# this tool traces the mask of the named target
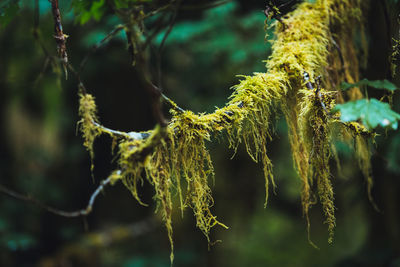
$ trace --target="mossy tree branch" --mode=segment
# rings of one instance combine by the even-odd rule
[[[136,6],[129,12],[116,12],[123,18],[131,55],[142,85],[150,95],[154,116],[158,124],[153,130],[141,133],[116,131],[102,126],[98,119],[94,97],[87,92],[76,71],[80,86],[80,129],[85,140],[84,144],[93,159],[93,143],[96,137],[102,134],[109,134],[119,145],[118,159],[119,169],[112,174],[112,182],[121,180],[139,202],[144,205],[138,196],[137,184],[143,182],[144,178],[154,187],[156,201],[160,207],[172,247],[172,227],[173,191],[177,191],[181,210],[190,207],[193,211],[199,228],[210,243],[209,234],[211,228],[217,225],[225,227],[211,212],[213,201],[208,181],[214,174],[211,158],[205,144],[214,136],[225,131],[231,148],[236,149],[240,143],[244,143],[248,153],[254,161],[263,163],[266,189],[266,205],[270,183],[275,187],[272,171],[272,163],[267,154],[267,142],[272,139],[271,123],[273,110],[282,110],[289,127],[289,137],[295,167],[302,181],[301,191],[303,210],[309,228],[310,222],[308,216],[309,210],[317,201],[321,203],[330,234],[329,243],[333,241],[333,230],[335,225],[333,184],[328,165],[332,154],[333,128],[338,127],[343,139],[349,142],[355,139],[357,143],[356,154],[368,182],[371,187],[370,156],[365,131],[358,129],[362,126],[338,123],[336,117],[329,114],[333,104],[343,101],[344,96],[334,86],[345,80],[351,82],[358,79],[358,61],[352,35],[357,26],[362,29],[362,11],[367,1],[355,0],[318,0],[313,3],[302,3],[292,12],[280,18],[283,23],[275,23],[276,37],[272,46],[272,54],[266,62],[267,73],[256,73],[252,76],[243,76],[239,84],[233,87],[234,91],[225,107],[219,108],[209,114],[198,114],[183,110],[170,99],[163,97],[172,106],[171,119],[168,123],[161,109],[162,92],[152,81],[144,51],[146,42],[141,39],[143,35],[143,20],[152,14],[171,9],[176,1],[145,14],[140,6]],[[304,71],[310,75],[309,83],[315,83],[316,77],[322,75],[322,82],[316,86],[309,86],[303,80]],[[362,96],[358,88],[352,88],[345,97],[352,99]]]

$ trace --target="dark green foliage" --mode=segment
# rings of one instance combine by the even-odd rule
[[[1,2],[0,5],[0,28],[3,27],[5,27],[14,17],[17,13],[20,7],[19,6],[19,1],[17,0],[6,0]]]
[[[222,55],[226,55],[229,61],[225,64],[231,64],[246,63],[250,57],[254,57],[254,55],[259,55],[264,56],[266,49],[269,49],[270,44],[265,42],[264,37],[264,30],[262,26],[265,18],[261,12],[253,12],[244,16],[232,16],[240,9],[236,2],[231,2],[204,12],[202,19],[194,21],[183,21],[176,24],[169,35],[166,44],[172,46],[182,46],[201,56],[207,57],[203,60],[211,59]],[[166,31],[162,31],[156,37],[154,41],[155,45],[160,45],[164,37]],[[261,59],[253,65],[261,65]],[[267,31],[272,35],[272,29]]]
[[[86,23],[91,19],[98,21],[102,18],[106,10],[105,5],[105,0],[84,1],[80,0],[76,0],[72,2],[72,8],[74,9],[74,13],[77,15],[76,20],[77,21],[81,24],[85,24]]]

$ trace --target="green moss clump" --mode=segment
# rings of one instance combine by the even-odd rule
[[[95,138],[101,134],[101,131],[94,124],[94,122],[98,122],[97,113],[97,108],[95,102],[95,100],[93,96],[89,94],[79,94],[79,115],[82,119],[78,121],[78,125],[84,139],[84,145],[89,152],[91,159],[91,170],[93,173],[94,166],[93,162],[94,156],[93,145]]]

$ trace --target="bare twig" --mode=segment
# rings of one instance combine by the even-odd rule
[[[389,9],[387,4],[385,0],[381,0],[380,2],[382,6],[384,16],[386,27],[387,43],[388,43],[390,48],[394,47],[393,46],[392,31],[392,25],[391,20],[389,14]],[[393,76],[391,71],[390,68],[387,71],[387,79],[391,79],[392,77]],[[391,56],[391,49],[388,49],[388,53],[389,59]]]
[[[319,76],[315,79],[317,87],[318,88],[314,89],[314,87],[310,80],[310,77],[308,73],[304,71],[303,76],[304,82],[306,83],[306,87],[310,90],[315,90],[315,93],[316,99],[317,97],[319,101],[321,106],[328,117],[330,117],[330,114],[327,109],[326,106],[323,101],[321,91],[321,76]]]
[[[161,90],[151,82],[151,76],[147,64],[148,63],[146,59],[143,50],[137,53],[136,49],[142,49],[142,47],[139,48],[137,44],[133,43],[135,42],[131,31],[127,28],[126,33],[128,41],[128,47],[135,63],[134,66],[138,74],[138,77],[145,90],[147,91],[151,98],[152,107],[153,115],[159,125],[163,127],[167,126],[167,121],[164,116],[162,110],[161,99],[160,101],[161,95]]]
[[[117,136],[123,138],[131,139],[136,140],[142,140],[148,138],[150,135],[150,133],[132,132],[124,132],[116,130],[111,129],[104,126],[94,121],[91,122],[97,127],[100,128],[103,132],[108,133],[111,135]]]
[[[37,42],[45,57],[44,61],[43,66],[38,76],[35,80],[34,83],[34,87],[36,87],[41,79],[43,78],[44,74],[47,69],[49,65],[53,66],[58,66],[59,63],[65,67],[64,62],[61,58],[52,55],[47,49],[45,44],[41,38],[40,37],[39,21],[40,17],[39,6],[39,0],[34,0],[34,5],[33,28],[32,32],[35,42]]]
[[[146,38],[145,42],[143,46],[143,49],[146,49],[149,45],[150,47],[153,40],[157,35],[160,31],[168,25],[169,24],[164,21],[165,19],[165,14],[161,15],[157,19],[152,25],[152,31]]]
[[[167,4],[157,9],[147,13],[146,15],[145,13],[144,19],[155,15],[170,8],[170,6],[176,1],[174,0],[171,1]]]
[[[56,41],[58,54],[63,64],[65,75],[67,80],[67,69],[68,59],[66,47],[66,40],[68,36],[65,34],[63,32],[61,21],[61,17],[58,4],[58,0],[51,0],[52,7],[52,11],[54,22],[55,28],[54,26],[55,32],[55,33],[54,37]]]
[[[339,55],[339,57],[341,64],[341,68],[340,70],[341,74],[344,74],[345,70],[345,65],[343,55],[339,45],[338,44],[331,36],[331,41],[334,47],[337,51]],[[347,82],[347,79],[345,75],[344,76],[344,81]]]
[[[106,185],[110,184],[111,180],[111,176],[106,179],[102,181],[95,191],[94,191],[89,200],[87,207],[84,209],[79,210],[70,212],[51,207],[47,205],[33,197],[29,195],[24,195],[20,193],[14,191],[0,184],[0,192],[16,199],[34,204],[44,209],[49,212],[60,216],[73,218],[72,217],[88,216],[92,212],[93,206],[96,199],[99,194],[104,188]]]
[[[80,73],[74,69],[74,67],[69,63],[67,63],[67,65],[68,69],[72,72],[78,81],[78,91],[84,95],[88,94],[87,93],[86,87],[84,85],[83,81],[81,80]]]
[[[318,76],[316,79],[317,88],[315,94],[316,92],[316,95],[319,99],[321,105],[327,116],[330,117],[330,113],[328,111],[324,102],[323,101],[321,91],[321,76]]]
[[[306,84],[306,86],[309,90],[313,90],[314,88],[310,80],[310,78],[309,74],[305,71],[303,73],[303,79]]]
[[[152,106],[153,114],[158,123],[163,127],[166,127],[168,123],[164,116],[163,112],[162,111],[162,107],[161,103],[162,103],[160,99],[162,94],[161,91],[148,80],[145,80],[145,89],[147,90],[151,97],[152,101]]]
[[[183,5],[178,8],[181,10],[200,10],[209,9],[217,7],[221,5],[227,4],[228,3],[233,1],[231,0],[223,0],[221,1],[208,3],[202,4],[201,4]]]
[[[125,25],[118,25],[98,43],[92,47],[92,48],[86,55],[82,61],[81,60],[80,68],[79,72],[82,72],[85,66],[87,61],[92,54],[96,52],[97,48],[98,49],[107,42],[116,36],[120,31],[124,29]]]
[[[166,32],[163,37],[162,41],[159,48],[160,54],[163,49],[164,45],[170,33],[171,32],[176,21],[176,18],[178,13],[178,9],[181,2],[182,1],[177,1],[175,9],[172,15],[171,16],[170,22],[168,26],[168,28]]]
[[[157,55],[157,67],[158,83],[158,87],[159,85],[161,92],[162,90],[162,73],[161,69],[162,61],[162,54],[164,46],[165,43],[175,24],[177,15],[178,13],[178,9],[181,3],[181,0],[180,0],[178,1],[177,2],[173,13],[171,16],[170,22],[166,31],[164,35],[158,50]]]

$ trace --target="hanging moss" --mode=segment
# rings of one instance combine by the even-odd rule
[[[89,152],[91,159],[91,170],[93,173],[94,166],[93,162],[94,158],[93,144],[96,137],[100,135],[101,131],[96,127],[94,126],[94,122],[98,122],[97,113],[97,108],[95,102],[95,100],[93,96],[89,94],[79,94],[79,115],[81,118],[81,120],[77,122],[81,132],[84,139],[84,145]]]
[[[351,144],[353,144],[358,164],[361,170],[367,185],[367,190],[368,198],[370,202],[377,211],[380,211],[373,199],[372,194],[373,182],[371,160],[371,150],[370,143],[375,141],[376,133],[369,131],[366,127],[361,124],[357,122],[348,122],[346,123],[342,123],[343,127],[344,135],[344,140]]]
[[[321,92],[309,90],[302,90],[301,92],[304,96],[299,117],[300,125],[301,138],[304,142],[307,151],[309,151],[309,163],[307,173],[311,185],[315,180],[317,189],[316,191],[323,209],[326,219],[325,223],[328,225],[329,237],[328,241],[330,244],[333,240],[333,230],[335,226],[333,186],[332,186],[329,162],[331,157],[331,149],[332,143],[330,135],[331,133],[332,121],[329,113],[328,115],[322,105],[323,105],[329,110],[334,106],[335,100],[335,92],[328,92],[322,89]],[[308,208],[313,204],[309,198],[309,202],[303,203],[303,207]],[[308,210],[304,210],[307,217],[308,217]],[[320,99],[318,93],[322,94]]]
[[[113,183],[120,179],[138,202],[144,205],[139,196],[138,186],[146,180],[154,187],[155,194],[154,198],[165,222],[171,247],[171,262],[173,261],[172,214],[174,207],[174,194],[178,195],[181,212],[188,207],[193,210],[197,226],[205,235],[210,244],[210,229],[217,225],[227,228],[212,214],[211,209],[214,203],[209,184],[210,179],[214,179],[214,170],[206,144],[215,134],[226,133],[231,148],[235,150],[242,143],[246,146],[247,152],[255,162],[262,161],[265,179],[266,205],[268,200],[269,184],[275,186],[272,168],[272,163],[267,154],[267,142],[272,139],[271,123],[274,111],[280,109],[286,118],[294,164],[302,182],[301,194],[303,210],[309,230],[310,224],[308,213],[312,205],[319,201],[322,207],[329,233],[328,242],[332,242],[335,223],[334,193],[330,165],[331,157],[335,155],[332,139],[333,127],[338,124],[336,117],[328,113],[336,102],[340,103],[346,98],[353,99],[362,96],[358,88],[354,88],[344,95],[335,88],[343,80],[351,82],[358,79],[358,63],[353,40],[354,29],[361,24],[362,10],[361,0],[318,0],[313,3],[301,3],[295,11],[282,18],[285,26],[276,23],[276,38],[273,42],[271,57],[266,61],[267,73],[256,73],[252,76],[242,76],[240,83],[233,87],[234,91],[227,105],[210,114],[195,114],[190,111],[182,111],[171,110],[172,118],[167,127],[158,127],[139,138],[129,133],[118,134],[99,125],[96,116],[96,109],[93,97],[89,95],[81,95],[79,114],[82,118],[79,122],[85,141],[84,143],[93,158],[93,141],[100,133],[106,133],[119,143],[119,169],[111,175]],[[356,139],[356,155],[368,183],[368,193],[371,197],[372,180],[370,162],[370,152],[367,140],[372,137],[355,123],[338,125],[352,133],[349,138]],[[306,88],[303,78],[304,71],[310,74],[312,84],[316,76],[320,75],[324,77],[321,88],[312,90]]]

